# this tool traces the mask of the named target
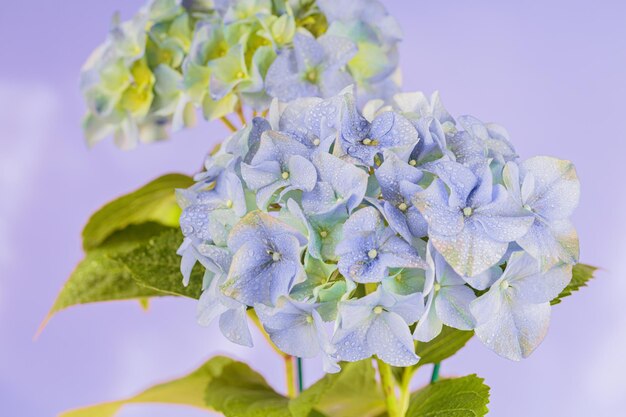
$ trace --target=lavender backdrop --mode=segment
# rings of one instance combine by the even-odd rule
[[[36,343],[31,338],[65,279],[81,256],[79,233],[89,215],[103,203],[163,173],[174,171],[191,173],[199,166],[206,151],[227,133],[218,123],[179,134],[173,141],[123,154],[107,142],[90,151],[84,147],[79,126],[84,106],[77,90],[77,73],[85,57],[104,37],[112,12],[118,8],[126,18],[141,5],[142,0],[5,1],[0,9],[0,398],[0,415],[30,417],[51,416],[64,409],[129,395],[150,384],[189,371],[213,354],[225,353],[254,364],[275,386],[282,390],[282,364],[255,333],[255,350],[229,345],[214,328],[199,328],[194,321],[194,302],[178,299],[157,300],[146,314],[135,302],[95,305],[68,310],[56,317]],[[624,98],[626,94],[626,3],[620,0],[519,2],[472,0],[406,1],[394,0],[386,3],[406,31],[401,53],[406,89],[439,90],[452,114],[469,113],[507,126],[522,157],[545,154],[574,160],[582,182],[582,201],[574,219],[580,231],[583,261],[605,267],[598,280],[553,310],[552,330],[535,355],[520,364],[501,359],[476,342],[443,365],[443,375],[480,374],[492,387],[491,416],[600,416],[623,415],[626,373],[626,317],[624,313],[626,230],[624,182]],[[184,408],[135,406],[124,411],[122,416],[200,416],[205,414]],[[316,362],[305,362],[306,378],[309,383],[321,375]],[[423,370],[419,381],[425,381],[428,370]]]

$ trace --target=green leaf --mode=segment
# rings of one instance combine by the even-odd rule
[[[579,291],[582,287],[586,287],[589,280],[593,278],[595,271],[599,268],[584,264],[576,264],[573,268],[573,272],[572,279],[566,287],[556,298],[551,301],[551,304],[554,305],[560,303],[564,297],[570,296],[574,292]]]
[[[133,279],[141,286],[166,294],[194,298],[199,298],[201,293],[203,271],[199,264],[193,268],[189,286],[184,287],[182,283],[182,276],[180,270],[180,257],[175,253],[183,240],[181,232],[178,228],[167,228],[163,232],[138,246],[132,250],[118,255],[114,259],[125,266],[132,275]]]
[[[175,188],[186,188],[193,184],[193,180],[189,177],[181,174],[168,174],[154,180],[135,191],[125,195],[107,204],[95,213],[89,220],[83,231],[83,246],[86,251],[98,246],[114,232],[125,228],[130,225],[148,222],[156,222],[168,226],[178,226],[178,221],[180,214],[180,209],[176,203]]]
[[[450,357],[463,347],[473,336],[473,331],[464,331],[446,326],[444,326],[441,333],[431,341],[426,343],[420,342],[417,343],[416,352],[420,359],[418,366],[440,362]]]
[[[225,366],[220,376],[211,380],[206,387],[205,404],[213,409],[222,413],[227,417],[291,417],[288,407],[289,400],[272,389],[262,376],[243,363],[239,362],[233,362]]]
[[[213,358],[206,362],[199,368],[191,373],[180,378],[156,385],[135,396],[123,400],[115,401],[64,412],[58,417],[114,417],[124,405],[138,403],[158,403],[190,406],[208,410],[212,410],[205,403],[204,399],[206,386],[215,378],[219,377],[225,368],[234,362],[229,358],[219,356]]]
[[[293,417],[303,417],[322,414],[335,417],[372,417],[380,415],[385,409],[385,400],[381,389],[376,380],[375,373],[371,359],[367,359],[358,362],[348,363],[342,363],[342,369],[340,373],[326,375],[291,401],[289,407]]]
[[[469,375],[464,377],[449,379],[444,379],[429,385],[412,394],[408,410],[406,414],[407,417],[478,417],[485,416],[488,411],[487,405],[489,401],[489,387],[483,383],[485,380],[474,375]]]
[[[65,283],[40,330],[53,315],[62,310],[75,305],[106,301],[138,299],[142,299],[163,294],[145,286],[139,286],[125,266],[115,259],[147,243],[152,238],[171,228],[154,223],[146,223],[141,225],[132,226],[112,234],[99,247],[88,252]]]

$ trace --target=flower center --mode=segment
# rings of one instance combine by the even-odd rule
[[[398,207],[399,210],[404,212],[405,211],[406,211],[408,207],[406,203],[403,202],[399,204]]]
[[[379,141],[374,139],[368,138],[366,138],[362,140],[362,144],[366,145],[367,146],[375,146],[379,144]]]
[[[501,289],[506,290],[510,287],[510,283],[506,280],[503,280],[500,285]]]
[[[309,324],[313,323],[313,317],[311,315],[307,315],[306,318],[306,322]]]
[[[532,211],[532,208],[527,204],[525,204],[524,203],[523,208],[528,211]]]
[[[327,237],[328,233],[327,231],[323,230],[319,232],[319,235],[323,238]]]
[[[320,139],[319,138],[315,138],[313,141],[313,145],[315,146],[319,146],[320,142]]]
[[[435,292],[438,292],[441,288],[441,284],[437,282],[435,282],[433,287]]]
[[[415,159],[411,159],[409,162],[409,165],[414,166],[416,166],[417,162]]]
[[[238,71],[236,74],[236,78],[239,79],[243,79],[245,74],[242,71]]]
[[[311,83],[316,83],[318,77],[317,72],[315,69],[311,69],[307,71],[305,75],[306,79]]]
[[[285,180],[287,180],[288,179],[290,175],[289,176],[289,172],[285,171],[283,173],[282,171],[281,177]]]
[[[383,307],[379,306],[376,306],[373,310],[374,313],[377,314],[381,314],[383,311]]]
[[[376,249],[370,249],[367,254],[370,259],[373,259],[377,257],[378,253]]]
[[[230,209],[230,207],[231,209],[233,205],[233,201],[229,199],[229,200],[226,201],[226,207]]]
[[[271,256],[273,261],[276,262],[280,260],[281,258],[281,254],[278,252],[268,251],[268,252]]]
[[[465,207],[464,209],[463,207],[463,212],[464,216],[468,217],[472,215],[473,211],[474,210],[470,207]]]

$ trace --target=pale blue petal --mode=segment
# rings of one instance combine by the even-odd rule
[[[449,197],[445,184],[440,179],[435,179],[427,189],[415,195],[413,199],[413,203],[420,212],[428,224],[430,233],[434,233],[443,236],[453,236],[459,233],[463,229],[464,221],[462,213],[459,207],[450,207],[448,203]]]
[[[382,303],[386,308],[387,311],[392,312],[398,315],[409,325],[417,322],[424,311],[424,299],[421,293],[415,293],[408,295],[391,294],[390,292],[384,291],[391,296],[394,302],[388,303]]]
[[[517,304],[508,299],[501,291],[497,282],[489,292],[472,302],[471,310],[477,321],[477,326],[474,331],[482,343],[501,356],[516,361],[529,356],[532,352],[542,341],[548,330],[550,315],[550,303],[536,304]]]
[[[364,171],[330,154],[320,152],[314,154],[312,158],[313,163],[317,169],[318,175],[318,182],[314,189],[310,193],[304,192],[302,198],[302,204],[305,211],[320,214],[335,211],[337,207],[342,206],[346,207],[346,212],[349,213],[361,203],[365,194],[368,176]]]
[[[498,266],[494,266],[481,273],[477,274],[472,277],[463,277],[463,280],[469,284],[473,288],[477,290],[484,290],[488,288],[501,277],[503,270]]]
[[[523,249],[541,262],[541,268],[545,270],[561,262],[572,264],[576,263],[579,258],[579,240],[576,230],[573,225],[569,220],[553,221],[549,224],[537,217],[530,227],[528,233],[516,241]]]
[[[526,176],[532,175],[534,182],[533,192],[524,202],[535,212],[549,220],[559,220],[568,218],[578,205],[580,194],[580,183],[572,162],[549,157],[539,156],[524,161],[521,166]]]
[[[508,248],[508,244],[491,239],[488,235],[486,235],[480,224],[470,219],[465,221],[465,225],[462,231],[455,236],[431,235],[431,240],[436,249],[440,252],[457,273],[464,276],[473,276],[481,273],[493,266],[502,258]]]
[[[367,334],[367,342],[373,352],[383,361],[393,366],[405,367],[413,365],[417,363],[419,358],[415,353],[414,343],[408,326],[404,320],[397,314],[388,312],[383,312],[374,319]]]
[[[381,262],[390,267],[399,268],[421,268],[426,269],[427,267],[426,263],[421,258],[417,250],[403,239],[394,235],[385,240],[378,250],[380,259]],[[392,233],[390,229],[386,229],[388,233]]]
[[[294,188],[304,191],[312,191],[315,186],[317,179],[317,172],[314,165],[307,159],[299,155],[295,155],[288,159],[288,163],[289,181]]]
[[[557,297],[570,281],[572,277],[572,266],[565,264],[558,265],[546,271],[542,271],[537,260],[524,252],[517,252],[512,254],[510,258],[507,262],[507,266],[502,278],[508,282],[513,291],[513,295],[518,302],[532,304],[536,304],[548,302]]]
[[[202,326],[207,326],[215,319],[228,310],[227,306],[220,302],[219,295],[215,292],[220,290],[215,288],[217,280],[213,280],[213,286],[209,286],[201,295],[197,305],[197,322]]]
[[[248,187],[253,190],[257,190],[282,180],[281,175],[281,168],[279,162],[275,161],[265,161],[252,166],[245,163],[241,163],[241,168],[242,176]]]
[[[325,51],[323,47],[316,39],[309,35],[305,35],[301,33],[297,33],[294,37],[293,41],[294,47],[294,51],[298,69],[299,71],[303,71],[309,68],[316,67],[323,63],[325,56]]]
[[[354,84],[354,80],[350,74],[346,71],[332,68],[326,70],[320,75],[319,86],[319,94],[325,98],[334,96],[350,85]]]
[[[456,285],[452,286],[443,286],[435,297],[435,308],[438,316],[445,325],[462,330],[471,330],[475,324],[474,319],[469,308],[470,304],[476,297],[472,289],[464,285]]]
[[[332,342],[336,350],[336,355],[339,360],[353,362],[368,358],[372,356],[373,352],[367,341],[367,336],[371,323],[371,319],[362,321],[358,326],[347,328],[339,328],[335,333]]]
[[[459,163],[451,161],[441,160],[428,165],[425,169],[429,170],[438,176],[451,190],[451,196],[450,198],[451,204],[458,204],[463,205],[467,204],[469,195],[475,188],[479,182],[478,178],[474,174],[470,169]]]
[[[391,203],[387,201],[383,201],[383,213],[386,219],[390,226],[406,240],[409,241],[412,239],[413,235],[409,227],[407,217],[408,213],[404,213]]]
[[[253,346],[252,337],[248,325],[245,306],[241,305],[238,309],[229,309],[220,316],[219,323],[220,329],[224,336],[234,343],[249,347]]]
[[[352,58],[356,54],[358,50],[357,46],[350,39],[343,37],[328,35],[323,35],[317,39],[324,51],[327,62],[325,66],[335,69],[343,68]]]
[[[428,342],[430,341],[440,334],[443,328],[443,322],[439,318],[436,311],[434,301],[434,293],[431,293],[428,298],[425,312],[418,322],[413,333],[413,338],[421,342]]]
[[[482,207],[476,208],[474,212],[473,218],[482,225],[487,235],[496,240],[503,242],[511,242],[525,235],[533,222],[533,218],[528,211],[519,206],[509,194],[504,187],[498,184],[494,190],[494,200],[490,203]]]
[[[454,160],[476,173],[480,173],[487,166],[489,161],[486,155],[486,149],[482,142],[474,138],[466,132],[461,131],[447,138],[447,146],[454,156]]]
[[[394,154],[390,153],[386,153],[384,162],[375,172],[376,179],[380,185],[382,193],[384,199],[396,205],[404,202],[404,196],[401,191],[400,186],[400,181],[406,181],[410,183],[417,184],[423,176],[421,172],[405,162],[401,160]]]
[[[319,88],[314,84],[304,81],[302,72],[298,67],[297,57],[293,50],[282,50],[269,68],[265,80],[265,87],[268,94],[273,97],[286,102],[302,97],[319,96]]]

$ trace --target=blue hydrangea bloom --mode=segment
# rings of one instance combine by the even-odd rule
[[[249,164],[241,163],[242,175],[248,187],[257,192],[257,203],[259,207],[264,208],[270,203],[276,192],[282,189],[282,195],[289,191],[294,190],[312,191],[316,184],[317,174],[315,167],[309,159],[310,152],[304,145],[290,137],[274,131],[266,131],[262,136],[258,149]]]
[[[411,268],[421,267],[426,268],[426,264],[420,257],[417,249],[400,237],[390,228],[385,226],[380,213],[374,207],[367,207],[357,211],[350,216],[343,227],[343,239],[337,246],[336,251],[339,258],[338,269],[346,278],[362,283],[379,282],[388,275],[388,269],[404,267]]]
[[[305,213],[299,205],[295,201],[290,199],[287,205],[288,209],[296,218],[302,222],[307,230],[308,243],[307,248],[309,254],[317,259],[328,261],[336,261],[338,257],[335,250],[337,245],[341,240],[343,235],[343,225],[349,214],[344,210],[338,209],[319,214],[309,213]]]
[[[519,166],[511,162],[506,165],[504,172],[504,181],[513,198],[532,215],[534,220],[527,234],[517,239],[517,243],[527,252],[540,261],[543,269],[547,269],[561,262],[572,264],[578,261],[579,252],[578,237],[576,231],[569,218],[578,204],[580,193],[580,184],[574,167],[571,162],[549,157],[534,157],[523,162]]]
[[[278,120],[274,123],[279,131],[289,134],[313,151],[320,150],[327,152],[333,142],[340,127],[339,121],[345,105],[344,94],[330,99],[325,100],[318,98],[310,97],[294,100],[284,107],[281,112],[270,110],[270,119],[275,116]],[[275,115],[272,113],[280,113]]]
[[[489,291],[472,302],[470,309],[477,322],[475,332],[478,338],[488,347],[500,355],[512,360],[520,360],[526,357],[541,343],[547,332],[550,318],[550,301],[556,297],[570,281],[572,276],[572,265],[561,264],[547,271],[542,271],[538,261],[524,252],[514,252],[508,260],[506,268],[499,279],[491,287]]]
[[[365,171],[338,158],[328,153],[318,152],[311,157],[317,173],[318,181],[312,189],[302,194],[302,206],[306,212],[318,214],[335,213],[341,213],[350,214],[362,201],[366,192],[368,177]]]
[[[570,162],[540,156],[519,163],[504,129],[467,117],[455,119],[444,109],[437,93],[428,99],[421,93],[396,94],[389,102],[378,100],[359,111],[352,88],[330,98],[301,98],[290,103],[273,102],[267,118],[259,117],[224,141],[205,161],[205,172],[196,175],[193,187],[176,192],[182,211],[180,223],[185,239],[179,250],[184,284],[188,283],[192,268],[198,261],[205,270],[202,295],[197,308],[201,325],[219,319],[220,329],[232,342],[251,345],[245,310],[254,308],[267,333],[282,352],[301,357],[321,356],[327,373],[338,371],[337,361],[356,361],[375,355],[391,365],[406,366],[417,363],[413,338],[425,343],[438,336],[444,325],[463,330],[473,330],[486,345],[503,356],[516,360],[528,355],[541,340],[547,328],[550,301],[569,282],[578,251],[576,234],[568,220],[579,199],[579,182]]]
[[[400,155],[402,159],[407,161],[411,166],[418,166],[445,157],[455,160],[453,149],[449,149],[448,142],[457,132],[456,121],[444,107],[438,92],[433,93],[430,99],[420,92],[413,93],[399,93],[393,96],[390,102],[391,108],[398,111],[414,125],[418,132],[419,140],[408,156]]]
[[[381,189],[383,200],[382,206],[385,217],[390,226],[409,242],[415,237],[419,238],[427,235],[427,224],[420,212],[413,204],[412,199],[414,195],[423,190],[418,184],[424,175],[421,171],[402,161],[394,153],[387,153],[382,165],[374,172]]]
[[[331,97],[353,83],[352,76],[344,69],[347,63],[357,51],[355,44],[345,37],[340,37],[324,35],[317,39],[307,34],[297,33],[293,40],[293,49],[282,50],[268,70],[265,82],[268,93],[282,101],[290,101],[300,97]]]
[[[342,151],[358,163],[368,166],[374,166],[374,157],[386,150],[390,150],[398,152],[403,152],[414,147],[418,141],[418,134],[415,128],[406,118],[399,114],[391,111],[385,111],[374,118],[370,124],[363,116],[356,112],[349,112],[343,123],[343,127],[341,132],[340,143]]]
[[[336,348],[336,355],[339,360],[356,361],[376,355],[382,360],[394,366],[410,366],[418,362],[419,358],[416,354],[409,327],[413,323],[419,318],[423,310],[423,298],[418,292],[408,296],[397,295],[387,292],[380,285],[375,292],[358,299],[346,301],[339,303],[339,326],[333,338],[333,343]]]
[[[265,329],[274,343],[281,351],[294,356],[305,358],[317,357],[321,354],[325,372],[334,373],[340,370],[336,360],[332,356],[334,349],[330,342],[323,320],[317,310],[320,304],[295,301],[282,296],[275,307],[269,307],[263,304],[255,304],[255,310]]]
[[[458,163],[450,161],[441,161],[435,165],[433,169],[438,176],[426,190],[417,194],[413,201],[428,223],[430,241],[457,273],[466,276],[473,276],[483,272],[497,263],[507,251],[509,243],[526,234],[533,220],[529,215],[510,195],[502,185],[493,183],[491,171],[486,167],[481,177],[475,176],[472,171]]]
[[[177,197],[183,207],[183,211],[180,218],[180,225],[184,236],[204,241],[211,241],[221,245],[225,245],[227,236],[231,228],[247,211],[244,193],[241,182],[237,176],[229,172],[222,172],[214,182],[214,188],[206,191],[201,188],[197,190],[178,190]]]
[[[306,278],[300,259],[301,253],[301,247],[304,242],[304,237],[294,229],[263,212],[250,212],[231,231],[228,241],[228,247],[233,254],[233,261],[229,270],[227,280],[222,289],[226,295],[248,305],[253,305],[259,303],[274,305],[280,296],[287,295],[293,286]]]
[[[509,140],[508,132],[501,126],[491,123],[484,123],[472,116],[461,116],[458,120],[460,125],[475,139],[481,141],[486,151],[486,156],[491,159],[502,165],[506,162],[516,159],[517,155],[512,145]]]
[[[209,285],[203,292],[199,300],[197,307],[197,313],[198,323],[205,326],[209,325],[213,320],[218,319],[221,332],[231,341],[238,344],[250,347],[253,345],[252,338],[248,327],[246,311],[248,307],[244,304],[224,295],[220,290],[220,286],[224,283],[225,275],[216,275],[209,281]],[[211,273],[208,269],[206,273]]]
[[[363,105],[368,98],[386,98],[398,91],[401,77],[398,65],[398,55],[397,46],[402,37],[402,32],[396,20],[387,11],[382,3],[377,0],[318,0],[318,5],[325,15],[329,23],[327,34],[348,38],[356,44],[358,49],[354,56],[348,64],[348,68],[356,83],[358,90],[359,105]]]
[[[466,281],[450,267],[442,256],[429,243],[427,257],[429,268],[426,272],[426,284],[423,292],[427,297],[425,312],[418,322],[414,332],[414,337],[421,342],[428,342],[437,336],[441,331],[444,324],[448,326],[463,330],[472,330],[475,324],[470,309],[470,303],[476,298],[473,290],[466,285]]]

